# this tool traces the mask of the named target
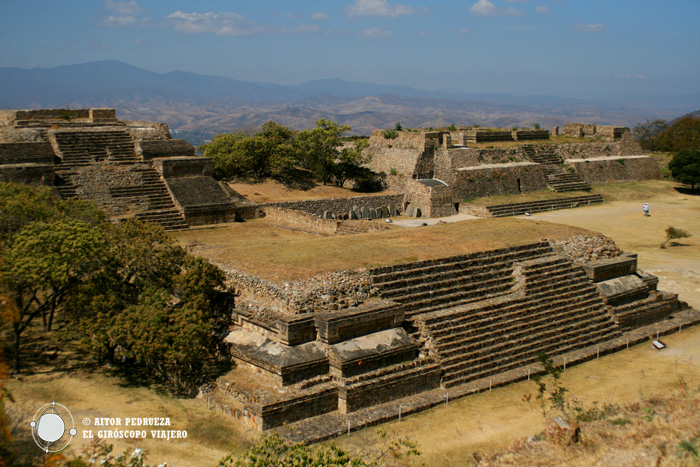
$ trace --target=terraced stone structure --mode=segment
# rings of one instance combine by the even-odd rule
[[[426,217],[446,216],[457,213],[465,200],[488,196],[516,194],[547,190],[557,192],[590,191],[590,183],[659,179],[661,174],[653,158],[643,155],[641,148],[632,138],[627,128],[589,125],[575,126],[582,137],[594,135],[599,141],[557,144],[547,142],[549,131],[462,129],[450,132],[418,131],[400,131],[395,135],[379,130],[372,133],[368,150],[373,156],[370,166],[373,170],[387,174],[386,180],[390,189],[405,195],[404,208],[406,212]],[[509,148],[474,148],[469,145],[487,141],[509,141],[524,142]],[[569,205],[578,203],[573,198]]]
[[[51,186],[64,198],[81,197],[95,201],[114,219],[134,217],[159,223],[167,230],[183,229],[193,225],[234,221],[237,216],[251,215],[249,203],[226,186],[218,184],[212,177],[213,165],[210,159],[194,156],[194,148],[185,141],[172,139],[167,124],[150,122],[125,122],[117,120],[114,109],[46,109],[42,110],[0,110],[0,180]]]
[[[633,333],[642,327],[666,322],[674,315],[671,328],[700,321],[700,313],[686,310],[676,295],[656,290],[657,278],[636,269],[636,255],[624,255],[610,242],[593,239],[550,242],[544,241],[456,256],[327,274],[292,283],[275,284],[241,271],[229,270],[227,275],[240,294],[235,311],[235,326],[227,338],[237,368],[222,378],[205,394],[209,401],[258,431],[271,430],[296,441],[316,441],[413,412],[492,386],[493,380],[503,382],[524,378],[526,368],[539,371],[534,365],[539,351],[560,359],[569,355],[570,362],[595,356],[602,349],[619,349],[624,339],[637,339]]]

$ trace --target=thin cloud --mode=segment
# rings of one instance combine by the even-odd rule
[[[395,17],[415,15],[420,11],[409,5],[396,4],[390,3],[386,0],[354,0],[356,1],[346,7],[346,11],[349,17],[370,16]]]
[[[322,12],[317,12],[311,15],[311,17],[312,19],[320,21],[325,20],[327,20],[331,17],[327,14]]]
[[[473,32],[469,29],[464,28],[466,29],[461,29],[458,33],[458,35],[466,36],[467,35],[471,35],[472,33]]]
[[[522,4],[529,3],[530,0],[506,0],[506,3]]]
[[[589,24],[583,24],[579,22],[575,28],[573,28],[577,31],[586,32],[601,32],[607,30],[607,27],[604,25],[599,23]]]
[[[135,16],[139,15],[144,14],[146,10],[142,7],[137,4],[135,0],[125,1],[104,0],[102,5],[105,9],[116,12],[119,16]]]
[[[421,30],[417,32],[416,35],[421,38],[428,37],[429,35],[429,33],[428,32],[424,30]]]
[[[102,20],[101,24],[108,27],[114,27],[119,28],[131,26],[135,25],[138,21],[136,17],[132,16],[109,16]]]
[[[501,8],[496,6],[488,0],[479,0],[469,8],[469,13],[475,16],[522,16],[526,13],[516,8],[512,7]]]
[[[198,34],[207,33],[225,36],[232,36],[236,37],[247,36],[267,32],[269,28],[250,21],[243,16],[239,14],[228,12],[217,13],[213,12],[201,13],[185,13],[179,10],[165,17],[172,22],[173,27],[176,31],[188,34]]]
[[[391,36],[391,31],[379,29],[380,28],[370,28],[372,29],[367,29],[359,31],[359,34],[364,37],[371,40],[385,39]]]
[[[540,5],[535,8],[535,13],[544,15],[545,14],[549,14],[551,11],[548,7]]]

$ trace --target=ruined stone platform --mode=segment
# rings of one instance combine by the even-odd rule
[[[292,442],[315,443],[381,424],[424,411],[436,406],[477,393],[484,392],[513,383],[526,380],[535,375],[544,373],[540,363],[525,366],[448,389],[437,389],[342,416],[334,413],[326,414],[272,429],[270,433],[275,433]],[[611,353],[621,351],[635,345],[650,341],[662,336],[680,332],[687,327],[700,324],[700,310],[691,309],[674,313],[673,318],[627,332],[618,338],[561,355],[554,358],[554,364],[558,367],[567,367],[589,361]]]

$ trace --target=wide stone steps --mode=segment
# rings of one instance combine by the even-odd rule
[[[549,355],[558,355],[597,344],[618,336],[614,332],[618,329],[613,325],[603,328],[595,326],[578,331],[578,337],[562,336],[569,339],[561,339],[556,342],[539,343],[533,344],[529,343],[518,348],[509,348],[506,352],[489,361],[459,370],[447,369],[442,384],[445,388],[453,387],[529,364],[536,362],[538,352],[543,352]]]
[[[523,260],[523,252],[517,252],[481,257],[433,266],[413,269],[387,274],[382,277],[373,276],[372,280],[374,284],[381,287],[382,293],[390,293],[394,290],[415,287],[432,282],[438,282],[458,277],[481,273],[485,270],[493,270],[500,269],[494,265],[502,266],[502,270],[511,268],[514,262]],[[553,254],[549,245],[527,250],[527,257],[531,258]]]
[[[373,284],[381,288],[387,283],[390,289],[395,281],[408,280],[414,277],[424,277],[432,274],[451,271],[456,271],[480,265],[491,265],[511,257],[513,261],[517,261],[553,253],[547,242],[539,242],[539,243],[524,245],[487,252],[481,252],[467,255],[428,261],[391,266],[370,270],[370,276]]]
[[[445,343],[456,341],[463,338],[465,339],[474,332],[476,326],[496,319],[500,320],[500,316],[517,316],[523,313],[538,313],[542,310],[555,309],[570,306],[575,306],[592,301],[599,301],[600,297],[595,290],[582,291],[578,288],[571,287],[564,294],[564,298],[553,300],[551,294],[543,292],[528,300],[517,300],[503,306],[496,306],[485,308],[475,308],[471,314],[462,316],[452,321],[444,321],[432,326],[430,330],[430,334],[436,342]],[[573,293],[576,293],[575,298],[571,298]]]
[[[106,159],[110,162],[123,163],[133,163],[138,161],[134,149],[133,138],[124,130],[117,130],[113,131],[90,132],[86,131],[56,132],[55,137],[65,163],[78,158],[88,156],[98,160],[102,160]]]
[[[601,304],[599,298],[594,297],[586,301],[581,302],[568,300],[568,303],[553,307],[545,307],[535,310],[529,309],[497,317],[491,316],[472,323],[472,327],[465,331],[456,340],[455,336],[448,336],[443,339],[437,339],[436,346],[440,356],[444,359],[467,353],[472,357],[478,356],[481,349],[500,342],[518,339],[527,334],[542,331],[542,335],[556,323],[556,329],[564,329],[566,325],[579,323],[582,315],[600,308]],[[599,315],[597,319],[608,322],[609,318]],[[486,340],[483,336],[489,336]]]
[[[479,288],[456,292],[444,295],[437,295],[412,302],[410,301],[405,302],[399,301],[405,305],[405,317],[410,318],[419,314],[467,304],[473,302],[491,298],[508,293],[513,286],[514,282],[503,280],[493,280],[484,284]]]
[[[184,220],[180,212],[175,209],[166,209],[162,210],[155,210],[138,213],[134,216],[140,220],[152,222],[160,224],[166,231],[179,230],[188,228],[187,224]]]
[[[596,289],[590,284],[586,282],[580,271],[574,271],[562,275],[561,277],[547,278],[537,281],[531,279],[525,282],[523,291],[527,291],[527,295],[520,299],[514,298],[511,303],[521,303],[527,305],[531,302],[541,302],[547,300],[547,295],[551,295],[555,291],[565,294],[574,291],[581,293],[584,291],[597,293]],[[420,319],[426,326],[430,326],[434,329],[440,329],[443,322],[452,323],[467,317],[476,312],[470,308],[468,309],[457,309],[448,313],[441,312],[425,313],[421,315]],[[492,308],[502,308],[509,304],[500,302],[493,304],[486,304],[476,310],[488,310]]]
[[[420,281],[412,284],[387,290],[382,290],[381,296],[385,298],[391,298],[400,301],[410,301],[430,297],[434,295],[448,294],[466,287],[467,284],[471,286],[466,288],[477,288],[478,284],[493,280],[505,278],[509,278],[512,272],[511,268],[505,267],[484,271],[483,266],[480,270],[476,270],[472,273],[452,273],[448,275],[444,273],[438,277],[432,276],[427,277]]]
[[[563,209],[567,209],[604,202],[602,195],[598,194],[591,194],[593,195],[575,196],[564,198],[530,202],[499,205],[487,206],[489,213],[494,217],[504,217],[520,215],[531,213],[555,210]]]

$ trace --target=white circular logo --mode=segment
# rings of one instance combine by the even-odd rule
[[[77,434],[72,415],[68,408],[54,401],[39,408],[30,424],[34,440],[41,449],[46,452],[57,452],[67,447],[73,437]],[[66,430],[66,422],[69,422],[70,429]]]

